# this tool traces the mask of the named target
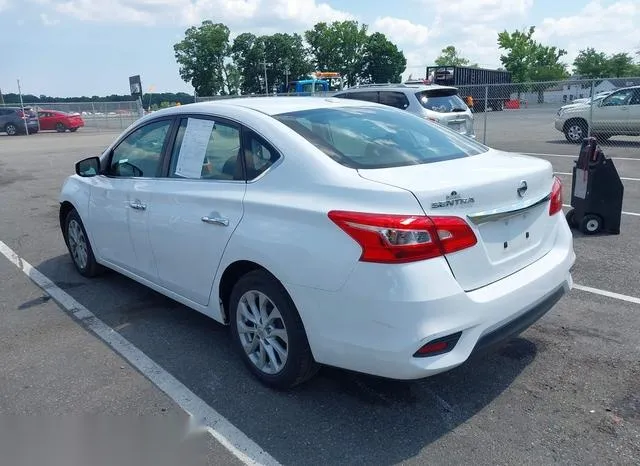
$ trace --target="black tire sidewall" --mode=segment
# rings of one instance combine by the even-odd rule
[[[602,219],[595,215],[585,215],[581,223],[581,229],[584,234],[588,235],[592,235],[597,234],[601,231],[603,226],[602,223]],[[598,222],[598,228],[593,231],[587,230],[587,223],[591,221],[594,220]]]
[[[83,223],[77,211],[73,208],[68,214],[65,220],[64,227],[64,238],[72,261],[77,271],[82,275],[86,277],[94,277],[99,271],[100,267],[95,258],[90,241]],[[81,268],[76,262],[70,249],[69,244],[68,231],[71,220],[75,220],[79,225],[84,235],[87,247],[87,264],[85,268]]]
[[[303,324],[293,302],[282,285],[266,271],[257,270],[248,273],[237,282],[232,291],[229,301],[229,322],[233,344],[248,368],[256,377],[269,386],[282,389],[290,388],[301,383],[308,378],[309,368],[314,364]],[[269,297],[279,310],[286,328],[288,340],[288,355],[284,368],[278,373],[273,375],[263,373],[252,363],[242,346],[238,332],[236,320],[238,304],[242,295],[251,290],[259,291]]]

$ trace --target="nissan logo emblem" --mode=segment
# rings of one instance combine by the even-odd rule
[[[517,193],[519,197],[524,197],[525,194],[528,188],[527,182],[525,181],[521,181],[520,185],[517,190]]]

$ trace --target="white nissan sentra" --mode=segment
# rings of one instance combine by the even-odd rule
[[[251,372],[269,386],[290,387],[309,379],[322,364],[395,379],[416,379],[446,371],[464,363],[473,352],[520,333],[547,312],[572,286],[571,268],[575,260],[572,236],[562,211],[562,186],[546,160],[494,150],[451,130],[398,109],[362,101],[316,97],[260,97],[191,104],[155,112],[136,121],[99,156],[78,161],[75,174],[65,181],[60,198],[60,223],[69,252],[79,273],[90,278],[110,268],[230,327],[233,344]]]

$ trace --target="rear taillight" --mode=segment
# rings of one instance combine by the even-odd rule
[[[549,210],[549,215],[554,215],[562,210],[563,201],[562,184],[558,177],[554,177],[552,189]]]
[[[360,245],[362,249],[360,260],[364,262],[389,263],[403,263],[429,259],[458,251],[477,244],[477,238],[469,226],[463,219],[456,217],[437,217],[363,213],[359,212],[331,211],[327,216]]]

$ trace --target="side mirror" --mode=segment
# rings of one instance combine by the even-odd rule
[[[100,161],[99,157],[90,157],[80,161],[76,163],[75,168],[76,174],[82,177],[90,177],[98,175],[100,170]]]

